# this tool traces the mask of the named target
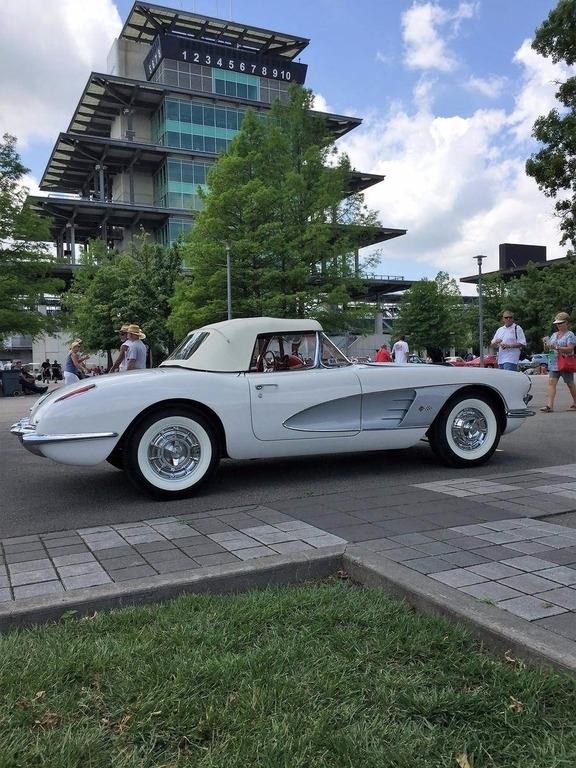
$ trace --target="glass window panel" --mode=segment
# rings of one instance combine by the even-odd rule
[[[192,149],[192,135],[188,133],[182,133],[181,136],[181,148],[186,149]]]
[[[180,147],[180,134],[176,132],[172,131],[168,131],[166,135],[166,145],[172,147]]]
[[[181,178],[184,183],[194,183],[195,171],[195,166],[191,163],[181,163]]]
[[[180,181],[182,178],[182,166],[180,162],[170,160],[167,165],[168,177],[169,181]]]
[[[215,120],[214,107],[206,105],[203,110],[204,114],[204,125],[210,126],[214,126]]]
[[[169,120],[179,120],[179,104],[177,100],[171,99],[166,99],[166,118]]]

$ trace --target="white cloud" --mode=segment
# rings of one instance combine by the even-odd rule
[[[466,86],[469,90],[478,92],[491,99],[494,99],[501,95],[507,83],[507,78],[503,77],[492,76],[488,78],[482,78],[471,76],[466,82]]]
[[[471,2],[463,2],[458,5],[455,11],[449,11],[432,2],[420,4],[413,4],[402,16],[402,25],[405,48],[405,63],[408,68],[427,70],[433,69],[443,72],[453,71],[458,65],[457,57],[450,49],[447,41],[441,37],[440,30],[445,27],[448,40],[456,34],[463,20],[472,18],[476,14],[477,3]]]
[[[414,91],[411,106],[395,103],[385,115],[375,112],[365,117],[362,127],[342,140],[340,147],[350,155],[353,166],[385,175],[385,181],[366,192],[366,203],[378,211],[384,225],[408,229],[408,235],[383,244],[382,273],[387,272],[386,261],[396,261],[411,265],[416,261],[422,265],[421,274],[406,275],[411,279],[442,270],[458,275],[476,274],[473,258],[478,253],[486,254],[485,270],[498,269],[498,244],[507,242],[546,245],[549,259],[565,255],[558,245],[559,233],[552,204],[525,173],[525,161],[534,147],[529,139],[534,119],[554,104],[555,79],[560,73],[523,45],[514,60],[523,68],[520,88],[512,110],[496,109],[477,110],[469,116],[437,117],[430,105],[432,101],[428,91],[434,87],[431,81],[421,81]]]
[[[554,64],[549,58],[543,58],[532,49],[529,40],[525,40],[514,56],[514,62],[522,68],[522,83],[515,101],[515,108],[509,119],[518,141],[530,136],[535,119],[539,116],[547,114],[551,109],[559,106],[554,96],[559,83],[574,75],[574,67],[570,68],[563,63]]]
[[[2,4],[2,23],[0,27],[0,48],[5,71],[0,77],[0,103],[9,106],[0,110],[0,135],[9,132],[17,137],[20,147],[34,141],[54,141],[58,133],[67,127],[74,109],[79,100],[91,71],[106,71],[106,58],[112,42],[121,29],[121,21],[113,0],[60,0],[47,2],[47,0],[4,0]]]

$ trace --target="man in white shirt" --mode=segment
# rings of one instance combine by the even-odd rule
[[[407,343],[406,343],[404,335],[400,335],[395,343],[393,347],[394,361],[396,363],[408,363],[409,348]]]
[[[511,311],[505,310],[502,316],[504,323],[496,332],[491,342],[491,346],[497,348],[498,366],[499,369],[517,371],[521,351],[522,347],[526,346],[526,339],[523,330],[518,324],[514,323],[514,316]]]

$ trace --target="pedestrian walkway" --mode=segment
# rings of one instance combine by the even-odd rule
[[[280,560],[283,566],[302,562],[302,557],[345,550],[349,545],[371,557],[377,555],[399,581],[409,571],[425,576],[429,590],[449,588],[480,603],[498,607],[503,625],[513,615],[564,640],[576,641],[576,529],[537,519],[576,511],[576,463],[494,476],[490,480],[461,477],[438,482],[366,489],[363,493],[338,493],[294,499],[261,506],[229,508],[200,513],[6,539],[0,542],[0,622],[5,627],[14,626],[14,612],[38,609],[43,616],[47,606],[66,608],[76,596],[93,596],[96,609],[104,597],[113,606],[115,593],[123,598],[117,604],[128,604],[131,591],[145,590],[153,600],[155,587],[166,589],[173,579],[175,592],[182,591],[190,578],[195,582],[218,573],[234,574],[234,565],[255,566]]]

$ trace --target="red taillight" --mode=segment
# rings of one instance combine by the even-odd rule
[[[55,400],[55,402],[60,402],[77,395],[82,394],[96,387],[96,383],[91,383],[82,387],[71,392],[65,394]]]

